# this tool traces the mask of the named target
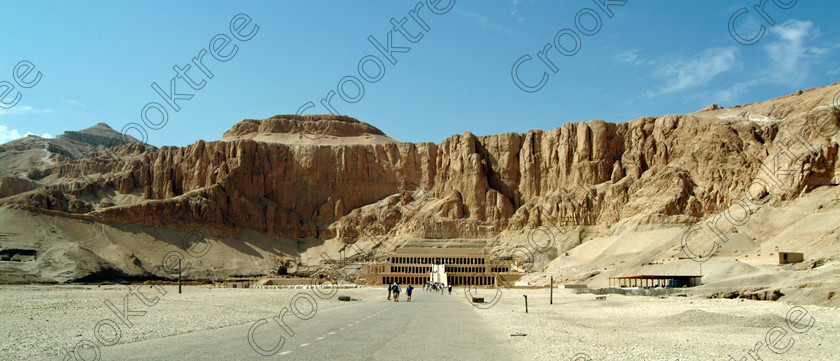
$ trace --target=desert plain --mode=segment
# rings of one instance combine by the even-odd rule
[[[549,304],[549,289],[501,289],[496,302],[479,305],[471,304],[460,287],[445,295],[417,291],[413,301],[396,303],[385,300],[385,287],[339,288],[336,297],[318,298],[318,313],[311,320],[331,317],[321,312],[334,308],[352,313],[364,303],[379,309],[394,307],[400,318],[431,317],[416,307],[443,298],[458,304],[496,339],[485,347],[492,350],[503,344],[513,349],[519,360],[713,360],[740,360],[771,334],[777,345],[759,347],[757,354],[762,360],[834,360],[840,349],[840,313],[835,307],[790,305],[785,303],[734,299],[710,299],[696,295],[640,296],[608,295],[605,300],[597,300],[596,295],[560,288],[554,290],[553,304]],[[3,326],[0,350],[5,360],[62,360],[81,340],[94,339],[94,327],[105,318],[117,319],[104,302],[118,304],[130,290],[127,285],[3,286],[0,290],[0,322]],[[191,333],[203,338],[201,331],[251,324],[260,319],[273,316],[297,294],[309,291],[300,289],[227,289],[204,286],[184,286],[182,295],[177,293],[177,286],[166,285],[158,303],[151,307],[131,306],[147,313],[133,318],[133,329],[123,329],[119,343],[102,349]],[[232,337],[225,342],[244,344],[239,359],[261,359],[248,346],[244,332],[234,333],[240,337]],[[315,341],[299,333],[309,320],[293,326],[298,333],[282,350],[294,350],[298,344]],[[408,345],[394,345],[407,351],[406,359],[422,359],[425,351]],[[352,347],[322,338],[320,348],[340,349]],[[497,296],[496,291],[487,289],[471,293],[487,297],[488,301]],[[347,352],[346,359],[371,359],[372,355]],[[337,295],[349,295],[354,301],[338,302]],[[144,294],[152,289],[147,285],[136,285]],[[526,314],[523,294],[528,296],[529,308]],[[375,322],[363,327],[380,328],[382,324]],[[435,321],[442,327],[447,327],[445,319]],[[375,339],[370,343],[387,343],[387,340]],[[384,332],[399,333],[401,328]],[[464,353],[463,359],[475,359]]]

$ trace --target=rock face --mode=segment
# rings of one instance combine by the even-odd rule
[[[38,184],[30,180],[12,177],[2,177],[0,180],[0,198],[7,197],[16,194],[25,192],[36,189],[38,188]]]
[[[504,231],[561,223],[573,225],[610,225],[633,216],[645,223],[690,223],[720,212],[757,182],[768,186],[749,189],[756,199],[781,203],[820,186],[839,183],[837,132],[840,112],[831,104],[840,87],[836,84],[761,103],[689,114],[642,118],[615,124],[598,120],[565,124],[552,130],[477,136],[468,132],[448,138],[441,143],[403,143],[391,140],[376,128],[349,117],[329,115],[277,116],[262,120],[245,120],[232,127],[219,142],[199,141],[187,147],[154,148],[137,141],[84,157],[55,156],[52,164],[28,164],[0,180],[0,205],[18,205],[31,210],[51,210],[101,222],[138,224],[223,236],[254,230],[278,239],[335,238],[350,242],[362,232],[377,234],[395,232],[427,238],[488,237]],[[69,132],[62,136],[71,141],[104,144],[97,134]],[[300,134],[332,139],[324,144],[284,142]],[[4,144],[5,152],[26,146]]]
[[[230,130],[224,134],[224,138],[242,137],[259,134],[298,133],[306,132],[315,135],[326,135],[344,137],[359,136],[367,134],[384,135],[379,129],[350,117],[341,115],[279,115],[261,120],[246,119],[236,125]]]

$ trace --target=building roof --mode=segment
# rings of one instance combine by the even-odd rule
[[[691,278],[704,277],[701,275],[636,275],[634,276],[630,276],[608,277],[611,279],[666,279],[687,278]]]

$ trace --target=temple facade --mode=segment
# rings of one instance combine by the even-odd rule
[[[509,264],[503,261],[494,260],[480,248],[399,248],[384,263],[363,265],[357,283],[369,285],[387,284],[394,283],[420,285],[431,282],[439,282],[447,285],[460,286],[468,285],[477,286],[497,287],[506,284],[511,286],[522,275],[516,272],[511,272]]]

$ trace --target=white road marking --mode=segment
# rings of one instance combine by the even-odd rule
[[[326,337],[319,337],[317,338],[315,339],[317,340],[322,340]]]
[[[302,344],[298,347],[305,347],[311,344],[307,343],[303,343],[305,344]]]
[[[331,335],[336,333],[335,332],[330,332],[327,334]]]
[[[280,352],[279,355],[283,355],[291,353],[293,351],[282,351],[284,352]]]

